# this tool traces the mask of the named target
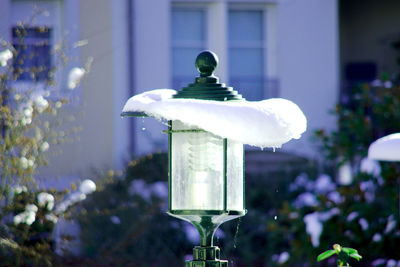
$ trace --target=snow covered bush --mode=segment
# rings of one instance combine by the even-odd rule
[[[52,245],[51,232],[58,215],[54,214],[55,196],[52,192],[39,192],[35,181],[37,168],[48,164],[48,154],[54,152],[53,147],[71,137],[78,131],[79,127],[72,127],[68,130],[58,128],[64,122],[59,113],[69,101],[69,95],[61,93],[64,85],[58,82],[58,71],[66,66],[68,59],[60,45],[53,47],[39,38],[32,38],[25,42],[25,38],[48,34],[48,29],[44,27],[33,27],[23,24],[18,24],[12,28],[13,42],[4,41],[0,36],[0,235],[0,243],[1,265],[10,259],[10,265],[49,265],[52,255]],[[75,85],[80,81],[76,80]]]
[[[81,225],[81,239],[83,251],[83,256],[92,259],[94,265],[99,264],[113,266],[137,265],[142,266],[178,266],[182,264],[184,256],[191,253],[194,244],[190,240],[196,239],[196,231],[189,223],[171,217],[166,214],[168,199],[168,188],[167,181],[168,173],[167,154],[154,154],[130,162],[123,174],[111,171],[105,174],[99,174],[97,181],[104,181],[98,187],[97,191],[90,195],[75,211],[74,216]]]
[[[335,110],[335,114],[338,119],[338,127],[336,131],[328,132],[321,130],[316,131],[316,135],[320,142],[324,157],[320,160],[324,162],[326,174],[316,176],[300,175],[293,181],[289,187],[295,199],[284,204],[280,211],[280,219],[273,226],[277,236],[286,236],[286,241],[290,248],[289,252],[291,256],[288,263],[293,263],[306,259],[312,265],[316,264],[315,260],[318,254],[335,243],[357,248],[363,256],[363,260],[355,266],[388,266],[395,261],[396,265],[400,258],[395,249],[400,246],[399,213],[399,191],[400,163],[378,162],[366,158],[369,145],[378,138],[391,133],[400,131],[400,90],[399,83],[395,81],[390,82],[390,86],[384,82],[377,84],[363,84],[352,89],[351,98],[349,102],[338,104]]]

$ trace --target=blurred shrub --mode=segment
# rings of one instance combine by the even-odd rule
[[[187,239],[184,229],[187,228],[188,223],[173,218],[164,213],[167,209],[168,188],[167,184],[168,170],[167,158],[166,154],[155,154],[130,162],[124,174],[118,175],[112,172],[104,176],[105,183],[83,203],[76,215],[81,227],[81,238],[84,255],[95,260],[94,265],[103,264],[110,266],[179,266],[183,264],[184,256],[192,253],[192,245]]]
[[[338,117],[339,126],[337,130],[330,132],[320,130],[316,132],[325,156],[325,165],[334,167],[338,171],[333,175],[320,175],[316,178],[308,175],[299,175],[291,186],[291,190],[295,197],[291,202],[285,202],[280,211],[282,215],[280,221],[270,222],[268,226],[276,239],[280,238],[289,250],[290,258],[287,263],[290,266],[306,260],[312,266],[316,265],[315,260],[318,254],[338,243],[351,247],[357,248],[363,258],[360,263],[352,262],[353,266],[394,266],[400,263],[400,257],[396,248],[400,246],[399,215],[399,187],[400,167],[399,163],[377,162],[366,158],[369,144],[378,138],[391,133],[400,131],[400,86],[387,80],[376,81],[372,84],[363,84],[354,88],[350,103],[337,105],[334,114]]]
[[[65,141],[68,135],[72,135],[80,129],[72,126],[69,131],[57,129],[64,121],[58,116],[63,107],[68,103],[67,94],[61,95],[62,85],[57,85],[55,77],[58,70],[67,64],[68,59],[59,45],[53,50],[47,39],[37,36],[49,36],[50,29],[43,27],[33,27],[27,24],[20,23],[12,28],[12,42],[4,41],[0,36],[0,266],[49,266],[55,258],[52,233],[56,219],[68,210],[66,209],[55,214],[53,210],[55,193],[61,199],[62,192],[38,192],[37,184],[35,178],[37,168],[48,164],[48,153],[53,146]],[[41,205],[47,199],[53,207]],[[35,12],[31,21],[41,14]],[[76,80],[82,78],[83,74],[79,77],[72,77]]]
[[[168,191],[167,185],[168,169],[166,154],[154,154],[130,162],[124,174],[118,175],[112,172],[107,175],[103,176],[104,183],[98,192],[93,193],[82,205],[76,216],[81,226],[81,237],[85,256],[93,259],[93,265],[102,264],[124,266],[182,266],[185,255],[192,254],[192,246],[200,244],[195,228],[181,220],[166,215]],[[246,157],[253,162],[258,161],[261,165],[257,167],[250,163],[246,175],[246,207],[249,213],[241,219],[224,223],[214,238],[215,244],[220,246],[222,251],[222,258],[233,260],[237,266],[263,266],[259,264],[269,260],[276,251],[275,247],[282,247],[281,237],[272,241],[273,233],[268,230],[268,221],[280,220],[279,206],[290,197],[288,186],[293,177],[302,172],[306,172],[313,176],[316,172],[314,164],[304,159],[287,156],[287,160],[273,170],[264,166],[269,159],[284,153],[262,152],[254,151],[247,153]]]

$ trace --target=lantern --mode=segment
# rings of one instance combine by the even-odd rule
[[[194,248],[194,261],[187,262],[187,266],[227,266],[228,262],[219,260],[219,248],[213,246],[213,235],[218,226],[224,222],[245,215],[244,192],[244,153],[243,144],[225,138],[221,138],[209,132],[183,124],[179,121],[169,121],[168,137],[169,141],[169,215],[191,222],[198,229],[200,236],[200,246]],[[197,56],[196,66],[201,75],[194,82],[177,93],[173,98],[189,98],[220,101],[239,101],[243,98],[230,87],[218,83],[218,78],[212,75],[218,63],[217,55],[209,51],[204,51]],[[196,265],[198,261],[205,261],[207,265]]]
[[[200,234],[200,246],[194,247],[193,260],[186,262],[186,267],[204,266],[223,267],[228,265],[228,261],[219,259],[220,249],[213,245],[213,236],[219,225],[229,220],[237,218],[246,214],[244,192],[244,148],[242,143],[217,136],[210,132],[183,123],[179,121],[169,121],[168,131],[169,159],[169,205],[168,214],[187,221],[194,225]],[[196,59],[196,67],[200,73],[200,77],[195,78],[195,82],[183,88],[172,98],[209,100],[216,101],[243,101],[242,96],[232,89],[218,82],[218,78],[212,75],[218,63],[218,57],[211,51],[202,51]],[[130,112],[121,115],[127,116],[139,114]],[[219,120],[216,115],[215,120]]]

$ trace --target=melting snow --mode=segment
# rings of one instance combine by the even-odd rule
[[[210,132],[218,136],[234,140],[246,144],[262,147],[279,147],[292,139],[298,139],[306,129],[306,119],[303,113],[297,105],[288,100],[277,98],[260,101],[217,101],[190,99],[173,99],[171,98],[177,91],[170,89],[157,89],[133,96],[128,100],[123,109],[123,112],[142,112],[157,119],[178,120],[184,123]]]
[[[377,140],[372,143],[369,148],[368,153],[368,157],[371,159],[387,161],[400,161],[400,133],[396,133],[394,134],[388,135]]]

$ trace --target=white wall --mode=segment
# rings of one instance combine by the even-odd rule
[[[320,128],[333,129],[336,123],[335,118],[328,114],[328,110],[333,109],[338,99],[339,79],[339,66],[338,27],[338,13],[337,0],[289,0],[280,2],[278,9],[278,72],[280,83],[281,97],[294,101],[304,112],[308,121],[308,132],[298,140],[291,141],[283,146],[283,150],[294,151],[298,154],[314,155],[310,140],[314,130]]]
[[[135,0],[133,6],[133,56],[134,68],[133,72],[134,78],[134,92],[135,94],[153,89],[169,87],[170,83],[170,5],[169,1],[163,0],[156,0],[152,1],[144,0]],[[166,127],[151,118],[126,118],[126,120],[134,120],[134,133],[130,133],[134,136],[135,154],[147,154],[162,149],[166,150],[167,140],[167,136],[160,132]]]
[[[280,96],[296,102],[304,112],[308,120],[308,132],[299,140],[294,140],[283,146],[283,150],[302,155],[315,155],[310,140],[313,131],[321,127],[331,129],[335,127],[335,117],[328,115],[328,110],[333,108],[337,100],[339,79],[338,68],[338,29],[337,0],[295,0],[267,1],[255,1],[261,4],[277,5],[273,12],[267,13],[271,22],[276,23],[272,28],[277,31],[267,34],[269,38],[277,37],[276,43],[267,41],[273,54],[266,60],[271,60],[276,69],[272,75],[277,75],[280,83]],[[161,0],[157,1],[136,0],[134,6],[134,31],[135,93],[158,88],[164,88],[170,84],[170,58],[169,24],[170,2]],[[145,119],[135,119],[136,126],[134,131],[137,154],[145,154],[161,148],[166,148],[167,137],[159,132],[165,127],[150,117]],[[226,42],[212,42],[207,45],[220,55],[220,65],[227,65],[226,50]],[[210,5],[210,15],[217,13],[226,7],[228,3],[239,1],[220,0]],[[214,30],[209,32],[210,36],[218,34],[222,38],[227,35]],[[210,22],[223,25],[226,21],[213,18]],[[226,70],[222,69],[221,78],[226,77]],[[152,138],[160,145],[155,145],[151,143]],[[249,4],[250,0],[242,3]],[[228,82],[225,78],[221,82]]]

